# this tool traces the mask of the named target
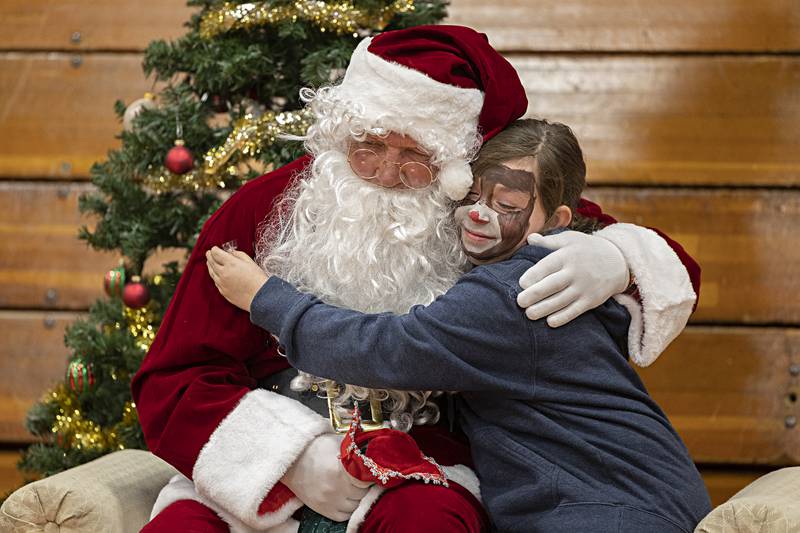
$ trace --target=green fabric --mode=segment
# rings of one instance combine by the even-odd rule
[[[335,522],[317,513],[308,507],[304,507],[303,510],[298,533],[345,533],[348,522]]]

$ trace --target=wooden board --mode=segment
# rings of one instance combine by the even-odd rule
[[[0,497],[19,487],[23,484],[24,480],[23,475],[17,470],[16,465],[21,457],[19,450],[0,450]]]
[[[685,0],[666,2],[655,0],[564,0],[556,2],[521,0],[502,0],[489,3],[479,0],[454,0],[449,7],[449,23],[468,25],[487,33],[495,46],[506,51],[581,50],[661,51],[772,51],[797,50],[800,44],[800,15],[793,0],[715,0],[700,2]],[[153,39],[177,37],[184,32],[182,24],[188,20],[191,12],[183,0],[160,1],[156,0],[129,1],[99,0],[89,4],[76,0],[5,0],[0,6],[0,19],[5,21],[7,29],[0,38],[0,49],[48,49],[141,50]],[[77,43],[72,37],[75,32],[81,33]]]
[[[800,191],[639,189],[594,187],[587,194],[621,220],[660,228],[676,238],[704,268],[700,305],[694,316],[694,321],[800,324],[800,302],[792,296],[800,293],[800,277],[796,273],[796,265],[800,264],[800,245],[796,228],[800,226]],[[117,263],[116,255],[87,251],[85,244],[74,236],[82,220],[77,209],[77,196],[91,186],[80,184],[39,184],[28,182],[7,182],[0,185],[0,228],[4,232],[0,244],[0,308],[33,308],[84,309],[101,294],[103,274]],[[174,252],[151,259],[154,271],[164,261],[176,258]]]
[[[800,293],[800,277],[796,271],[800,262],[800,246],[798,228],[800,224],[800,191],[651,189],[624,189],[597,187],[590,190],[586,196],[599,202],[605,210],[620,220],[661,229],[683,244],[686,249],[700,264],[703,270],[700,303],[692,320],[755,323],[800,324],[800,305],[796,296]]]
[[[668,2],[657,0],[564,0],[557,1],[503,0],[488,2],[481,0],[453,0],[449,9],[449,23],[471,26],[488,34],[491,43],[500,50],[514,51],[766,51],[797,50],[800,46],[800,11],[795,0],[772,0],[755,2],[751,0],[672,0]]]
[[[196,9],[187,9],[185,0],[138,0],[134,1],[96,0],[88,3],[80,0],[4,0],[0,5],[0,17],[6,29],[0,36],[0,49],[61,50],[143,50],[152,39],[175,39],[187,31],[182,26]]]
[[[512,60],[526,86],[530,103],[529,115],[562,121],[574,128],[584,148],[589,165],[589,180],[596,184],[761,185],[797,185],[800,181],[800,88],[800,57],[680,57],[512,56]],[[7,95],[0,112],[0,177],[21,178],[81,179],[87,177],[89,166],[118,144],[114,137],[122,129],[113,113],[113,102],[118,98],[130,103],[150,88],[140,69],[140,55],[84,54],[81,66],[72,67],[70,54],[30,54],[0,53],[0,92]]]
[[[121,130],[121,123],[117,121],[113,106],[116,98],[130,103],[151,89],[152,83],[145,79],[140,67],[141,56],[137,54],[87,54],[76,56],[58,53],[44,54],[0,53],[0,94],[4,95],[0,108],[0,176],[17,177],[43,177],[61,179],[86,178],[93,162],[103,158],[108,150],[119,145],[115,137]],[[73,60],[80,61],[78,66],[73,66]]]
[[[800,420],[800,407],[797,397],[800,392],[800,377],[791,373],[791,365],[800,365],[800,329],[756,328],[690,327],[676,340],[653,366],[639,371],[650,393],[668,415],[696,462],[708,464],[797,464],[800,460],[800,427],[785,423],[790,416]]]
[[[770,471],[769,469],[754,469],[708,468],[701,465],[699,469],[711,497],[712,505],[716,507],[726,501],[737,492],[749,484]],[[20,452],[16,450],[0,450],[0,495],[17,488],[23,484],[23,476],[15,467],[20,458]]]
[[[92,302],[103,295],[103,277],[108,270],[117,266],[119,257],[116,253],[94,251],[76,237],[78,229],[82,222],[92,227],[94,220],[82,218],[78,210],[78,198],[81,193],[91,190],[91,185],[78,183],[42,184],[26,182],[0,182],[0,231],[2,235],[0,242],[0,308],[87,309]],[[183,256],[183,251],[167,250],[152,257],[146,266],[147,271],[159,272],[164,262],[178,259]]]
[[[638,57],[586,56],[513,56],[511,60],[526,87],[529,103],[528,115],[563,122],[573,128],[585,152],[590,183],[709,185],[796,185],[800,183],[800,71],[800,57],[685,57],[663,56]]]
[[[800,392],[800,377],[791,374],[791,364],[800,365],[800,329],[689,327],[654,365],[640,372],[648,389],[668,415],[696,461],[706,464],[776,465],[800,463],[800,427],[786,425],[787,416],[800,418],[800,406],[796,397]],[[56,313],[0,311],[0,335],[7,341],[0,350],[0,442],[28,442],[31,438],[22,425],[29,407],[49,388],[63,378],[68,352],[63,345],[63,328],[78,316],[73,313]]]
[[[57,313],[0,311],[0,337],[4,339],[0,353],[0,442],[30,442],[33,438],[24,427],[25,416],[32,405],[55,384],[63,382],[69,353],[63,342],[65,327],[79,316],[73,313]]]

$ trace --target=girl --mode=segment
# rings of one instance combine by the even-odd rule
[[[561,228],[588,229],[573,214],[585,184],[585,166],[579,146],[569,127],[541,120],[520,120],[486,143],[472,169],[476,178],[470,194],[454,212],[464,250],[475,267],[445,294],[427,306],[415,306],[406,315],[366,314],[330,306],[262,270],[246,254],[213,248],[208,255],[209,271],[221,293],[234,304],[250,312],[252,322],[278,335],[292,366],[315,375],[372,388],[442,390],[457,391],[459,420],[469,440],[485,504],[498,531],[690,532],[711,507],[704,485],[682,442],[659,407],[652,401],[627,358],[627,334],[630,317],[623,306],[611,300],[564,326],[552,330],[544,320],[528,321],[516,304],[519,276],[550,252],[526,244],[528,235]]]

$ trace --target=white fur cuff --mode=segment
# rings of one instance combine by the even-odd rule
[[[256,533],[256,530],[244,524],[228,513],[216,507],[214,502],[205,501],[196,491],[193,483],[183,475],[177,473],[160,492],[152,510],[150,519],[152,520],[169,505],[181,500],[194,500],[213,510],[229,527],[231,533]],[[288,519],[269,529],[259,529],[257,533],[296,533],[300,524],[294,519]]]
[[[641,305],[629,296],[623,295],[614,296],[616,300],[627,308],[632,317],[629,333],[629,351],[632,361],[643,368],[652,364],[667,347],[681,332],[688,322],[696,297],[687,271],[677,255],[662,237],[653,231],[633,224],[615,223],[595,233],[616,245],[625,257],[628,266],[635,278],[641,299]]]
[[[262,529],[275,526],[286,521],[303,504],[295,497],[275,512],[259,516],[258,509],[264,498],[281,478],[309,443],[318,436],[331,430],[327,420],[295,400],[260,389],[249,392],[217,428],[199,454],[193,472],[196,489],[200,495],[251,527]]]

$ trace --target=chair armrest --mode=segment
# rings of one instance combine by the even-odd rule
[[[149,452],[138,450],[126,450],[116,452],[85,464],[29,484],[15,491],[4,503],[0,509],[0,531],[18,532],[45,531],[116,532],[137,532],[148,522],[151,510],[160,490],[177,471],[172,467]]]
[[[729,500],[716,508],[697,526],[695,533],[730,533],[760,531],[789,532],[800,531],[800,467],[789,467],[769,473],[756,480],[737,493]]]

